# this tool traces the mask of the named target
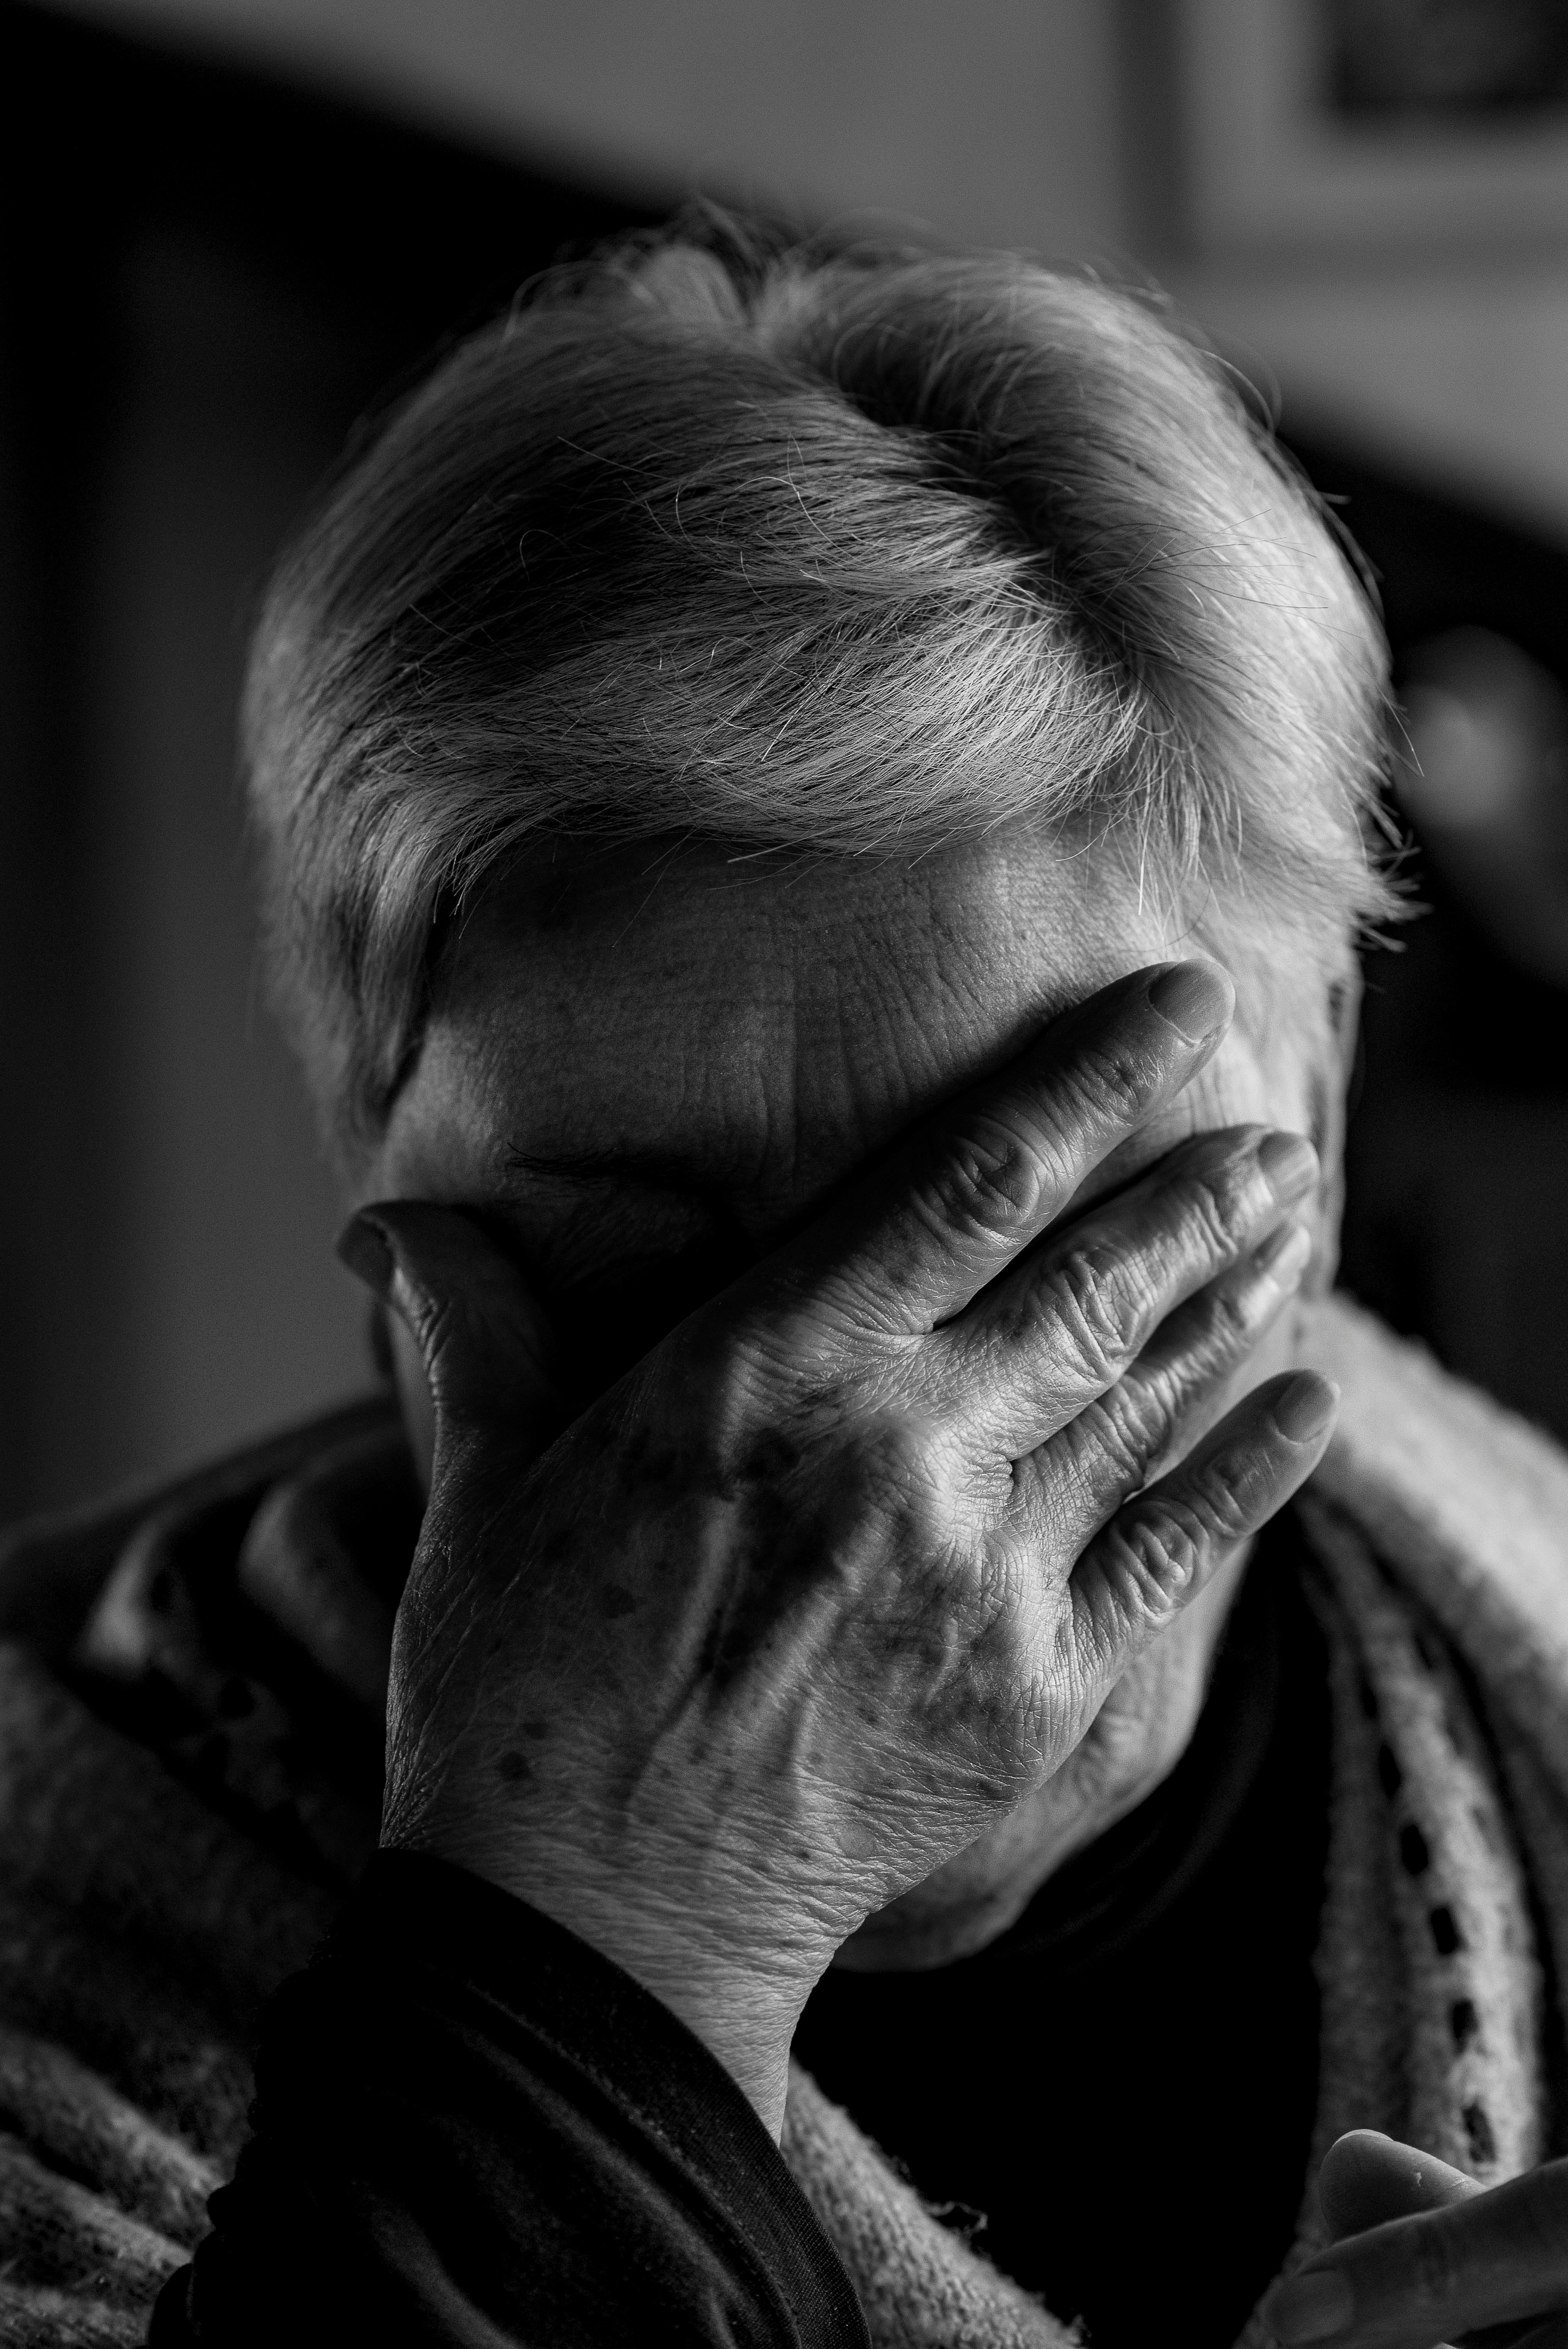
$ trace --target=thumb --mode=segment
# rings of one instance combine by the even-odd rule
[[[1318,2193],[1325,2220],[1335,2241],[1391,2220],[1457,2202],[1482,2190],[1473,2178],[1434,2157],[1368,2128],[1343,2134],[1329,2149],[1319,2170]]]
[[[400,1200],[372,1204],[354,1216],[336,1243],[340,1258],[392,1309],[417,1350],[433,1403],[438,1434],[459,1425],[490,1427],[534,1451],[551,1436],[553,1346],[546,1317],[515,1265],[473,1215],[448,1206]]]

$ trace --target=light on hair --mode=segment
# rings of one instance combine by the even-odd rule
[[[1383,756],[1384,648],[1369,602],[1315,501],[1227,375],[1142,298],[1010,257],[718,251],[677,236],[545,284],[526,305],[459,346],[357,460],[280,569],[256,634],[244,721],[278,990],[333,1134],[349,1156],[375,1134],[413,1050],[446,918],[541,838],[696,838],[832,855],[912,854],[1006,822],[1029,821],[1158,898],[1168,917],[1256,976],[1253,1017],[1267,1018],[1283,939],[1329,986],[1357,930],[1392,904],[1366,843]]]

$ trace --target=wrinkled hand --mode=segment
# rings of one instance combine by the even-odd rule
[[[704,2038],[777,2127],[795,2019],[833,1952],[867,1916],[972,1842],[1063,1764],[1126,1666],[1316,1464],[1330,1429],[1333,1392],[1309,1372],[1269,1381],[1156,1481],[1298,1281],[1311,1244],[1287,1213],[1317,1176],[1309,1144],[1254,1128],[1200,1135],[1057,1232],[1050,1228],[1097,1165],[1156,1115],[1211,1056],[1231,1016],[1229,982],[1203,965],[1123,980],[1058,1022],[1003,1073],[958,1102],[796,1239],[693,1315],[552,1442],[547,1332],[522,1281],[470,1217],[407,1202],[368,1208],[350,1231],[345,1254],[382,1288],[420,1343],[438,1420],[430,1506],[395,1635],[383,1842],[438,1852],[535,1903],[639,1977]]]
[[[1429,2155],[1368,2130],[1338,2138],[1323,2163],[1318,2190],[1336,2244],[1276,2289],[1265,2307],[1266,2319],[1287,2349],[1298,2344],[1333,2343],[1336,2349],[1430,2349],[1449,2340],[1485,2349],[1568,2349],[1568,2160],[1554,2161],[1490,2190]]]

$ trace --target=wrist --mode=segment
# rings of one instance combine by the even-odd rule
[[[729,1920],[699,1916],[690,1904],[636,1885],[619,1874],[600,1878],[580,1851],[566,1855],[489,1849],[484,1839],[442,1833],[429,1821],[383,1836],[383,1847],[422,1851],[449,1861],[535,1908],[617,1965],[665,2006],[730,2074],[777,2141],[782,2127],[789,2053],[799,2012],[831,1958],[833,1946],[795,1930],[738,1936]]]

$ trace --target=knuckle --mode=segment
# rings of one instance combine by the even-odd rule
[[[1169,1438],[1172,1415],[1158,1386],[1140,1381],[1127,1381],[1109,1390],[1085,1415],[1086,1432],[1092,1437],[1100,1458],[1126,1485],[1140,1482],[1149,1462],[1158,1454]]]
[[[940,1162],[917,1194],[917,1203],[938,1229],[965,1237],[1006,1238],[1029,1226],[1037,1214],[1050,1177],[1044,1157],[1024,1134],[997,1118],[981,1121],[950,1144]]]
[[[1119,1376],[1139,1343],[1151,1299],[1147,1285],[1124,1267],[1116,1266],[1103,1248],[1088,1246],[1069,1248],[1043,1269],[1035,1290],[1036,1310],[1048,1324],[1060,1367],[1096,1389],[1108,1385]]]
[[[1101,1607],[1081,1617],[1075,1628],[1074,1649],[1078,1673],[1084,1684],[1102,1692],[1111,1687],[1127,1664],[1129,1643],[1125,1605]],[[1107,1579],[1115,1579],[1115,1561],[1108,1557]]]
[[[1127,1522],[1116,1521],[1109,1531],[1109,1563],[1118,1569],[1124,1590],[1124,1604],[1130,1602],[1144,1617],[1158,1618],[1169,1611],[1171,1602],[1193,1578],[1201,1564],[1204,1545],[1202,1530],[1180,1507],[1138,1515]]]
[[[1202,1381],[1230,1368],[1254,1345],[1259,1333],[1252,1293],[1217,1286],[1201,1297],[1195,1317],[1194,1342],[1190,1358],[1191,1375]]]
[[[1150,1097],[1152,1072],[1145,1060],[1109,1043],[1090,1043],[1082,1049],[1064,1079],[1061,1089],[1068,1105],[1083,1112],[1087,1123],[1096,1125],[1107,1121],[1117,1126],[1135,1124],[1143,1119]]]
[[[1250,1164],[1232,1159],[1191,1176],[1183,1187],[1182,1208],[1186,1239],[1196,1254],[1211,1259],[1227,1260],[1243,1246],[1254,1224],[1259,1203]]]

